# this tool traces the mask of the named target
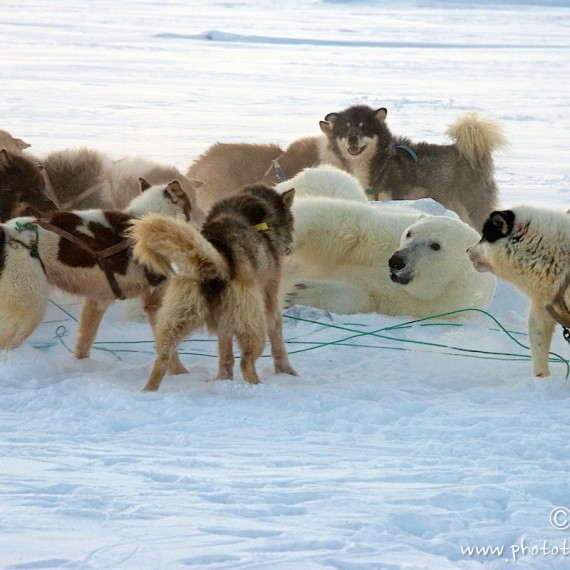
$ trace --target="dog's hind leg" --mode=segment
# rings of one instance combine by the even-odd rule
[[[259,330],[246,332],[244,331],[236,334],[241,355],[240,366],[243,378],[250,384],[259,384],[260,380],[255,367],[255,363],[262,354],[265,344],[265,339],[264,328],[260,326]]]
[[[81,359],[89,357],[91,348],[97,334],[100,323],[104,314],[107,309],[113,302],[113,300],[96,300],[88,298],[85,302],[82,309],[80,317],[78,338],[76,343],[75,352],[76,358]]]
[[[277,287],[271,286],[266,289],[265,302],[267,317],[267,329],[275,371],[277,373],[284,373],[296,376],[298,375],[294,368],[290,364],[283,336],[283,323],[282,314],[279,305]]]
[[[145,292],[143,296],[143,307],[147,316],[154,334],[157,321],[157,314],[162,302],[163,296],[164,296],[165,284]],[[172,354],[169,363],[168,370],[169,374],[175,375],[185,373],[188,371],[181,362],[177,349]]]
[[[163,303],[157,315],[154,333],[157,356],[151,374],[143,391],[157,391],[168,369],[172,356],[176,354],[180,343],[190,332],[203,324],[204,320],[199,302],[192,302],[192,291],[182,287],[173,286],[168,289]]]
[[[235,359],[233,351],[233,334],[218,333],[218,371],[215,380],[233,380],[233,374]]]

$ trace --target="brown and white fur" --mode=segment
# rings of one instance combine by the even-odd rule
[[[480,118],[474,113],[467,113],[459,118],[448,128],[447,133],[454,143],[447,145],[429,144],[424,142],[414,143],[408,137],[393,136],[386,123],[387,110],[383,108],[375,109],[365,105],[356,105],[339,112],[328,114],[319,125],[329,140],[328,152],[323,158],[324,162],[340,161],[343,168],[353,174],[374,200],[395,200],[431,198],[457,213],[463,221],[480,231],[487,216],[497,205],[497,188],[494,177],[493,151],[506,146],[507,142],[500,127],[494,122]]]
[[[200,232],[186,224],[158,215],[152,215],[134,222],[129,235],[135,239],[134,256],[157,273],[168,271],[172,262],[178,269],[168,284],[163,303],[158,313],[155,334],[157,358],[144,391],[155,391],[159,388],[173,354],[184,337],[203,325],[218,336],[219,361],[216,379],[233,379],[234,358],[232,341],[235,336],[241,351],[240,368],[244,379],[252,385],[260,382],[254,365],[262,353],[268,334],[276,373],[297,374],[289,362],[283,338],[282,319],[278,298],[282,256],[292,242],[293,220],[290,210],[294,194],[294,189],[281,194],[262,184],[246,187],[234,196],[218,202],[210,212]]]
[[[123,209],[140,193],[139,178],[143,178],[153,185],[166,184],[174,179],[178,180],[191,201],[194,222],[200,224],[205,217],[197,204],[195,192],[202,184],[197,181],[188,179],[173,166],[137,156],[128,156],[118,160],[114,160],[103,152],[86,148],[69,148],[50,152],[39,161],[45,168],[61,209],[77,209],[82,210],[91,208],[114,209]]]
[[[197,179],[205,183],[197,193],[198,204],[207,213],[218,200],[233,196],[247,184],[262,183],[272,186],[280,182],[272,161],[277,160],[286,178],[290,179],[304,169],[321,163],[327,141],[322,135],[318,137],[308,137],[297,139],[285,149],[276,144],[224,143],[219,142],[212,145],[202,154],[192,162],[186,174],[188,178]],[[336,159],[333,164],[340,165]]]
[[[11,349],[25,340],[42,321],[48,304],[49,287],[54,286],[63,291],[86,298],[81,314],[75,354],[78,359],[88,357],[104,312],[116,299],[109,282],[93,256],[65,238],[34,223],[34,217],[21,217],[0,225],[0,244],[3,262],[0,267],[0,349]],[[190,214],[190,201],[177,180],[165,185],[150,186],[142,180],[143,193],[132,201],[124,211],[114,210],[54,211],[44,220],[75,235],[95,251],[100,251],[124,240],[123,234],[135,218],[154,212],[180,219],[186,224]],[[107,259],[125,298],[142,297],[152,326],[166,277],[153,274],[134,260],[129,247]],[[180,363],[173,359],[173,371]],[[32,256],[35,248],[38,256]]]
[[[556,322],[546,306],[554,307],[556,312],[570,318],[570,314],[560,306],[559,295],[564,299],[564,304],[570,305],[570,291],[568,287],[570,266],[570,216],[565,212],[524,205],[520,205],[508,210],[492,212],[484,225],[482,239],[467,250],[476,270],[481,272],[490,271],[503,280],[513,284],[529,298],[528,328],[534,376],[549,376],[549,351]]]

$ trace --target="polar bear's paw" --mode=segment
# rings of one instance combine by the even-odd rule
[[[284,308],[288,309],[294,305],[301,305],[315,308],[339,314],[351,314],[365,312],[374,312],[373,300],[368,293],[356,284],[343,279],[333,280],[303,279],[295,282],[285,293],[284,300]]]
[[[286,292],[284,302],[284,308],[290,308],[295,305],[301,305],[314,307],[318,307],[317,301],[318,297],[318,283],[311,280],[305,280],[294,283],[290,290]]]

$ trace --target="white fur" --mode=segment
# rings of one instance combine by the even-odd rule
[[[553,302],[570,269],[570,215],[564,212],[525,205],[520,205],[510,209],[515,215],[514,228],[510,235],[490,243],[483,239],[469,248],[469,255],[476,268],[480,271],[491,271],[499,278],[511,283],[523,292],[529,299],[529,315],[528,320],[529,336],[533,366],[533,373],[537,376],[550,376],[548,356],[555,324],[554,320],[544,306]],[[567,290],[564,296],[565,303],[570,307],[570,292]]]
[[[316,167],[306,168],[291,179],[280,183],[276,186],[276,190],[281,193],[295,187],[295,199],[310,196],[319,196],[367,202],[368,199],[364,190],[356,178],[350,174],[332,165],[323,165]]]
[[[466,252],[467,247],[479,238],[477,232],[461,221],[444,217],[426,215],[412,209],[377,207],[345,200],[336,200],[328,198],[305,198],[294,202],[293,209],[295,220],[295,238],[292,255],[287,258],[284,283],[285,305],[302,304],[342,314],[365,312],[422,317],[468,308],[485,309],[492,299],[495,288],[495,280],[492,275],[479,274],[473,269]],[[406,286],[391,282],[388,261],[399,247],[410,250],[410,263],[413,278]],[[429,245],[437,239],[441,250],[433,251]],[[411,238],[404,237],[411,230]]]

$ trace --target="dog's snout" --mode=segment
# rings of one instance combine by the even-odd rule
[[[403,258],[396,252],[395,254],[390,257],[389,261],[389,265],[390,269],[396,270],[400,270],[404,268],[406,264]]]

